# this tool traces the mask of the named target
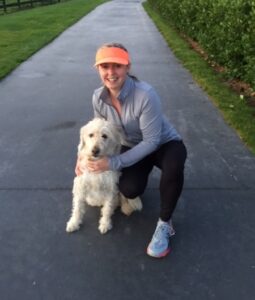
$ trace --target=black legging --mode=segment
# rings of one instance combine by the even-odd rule
[[[184,166],[187,155],[186,148],[182,141],[171,141],[162,145],[160,148],[137,163],[129,167],[122,169],[122,174],[119,181],[119,188],[122,194],[127,198],[132,199],[142,194],[146,187],[149,175],[152,170],[153,166],[156,166],[162,170],[160,181],[160,197],[161,201],[160,210],[160,217],[163,221],[167,221],[170,219],[175,208],[183,187],[184,177]],[[130,148],[124,147],[123,146],[122,153]]]

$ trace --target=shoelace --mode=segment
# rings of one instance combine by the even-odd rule
[[[157,227],[153,237],[153,239],[160,240],[158,239],[162,238],[162,235],[166,236],[164,237],[169,237],[170,235],[170,230],[169,225],[165,224],[159,224]]]

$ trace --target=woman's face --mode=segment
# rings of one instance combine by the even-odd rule
[[[104,85],[111,91],[115,93],[120,91],[126,79],[130,67],[129,65],[125,65],[113,63],[103,63],[98,66],[98,68],[99,74]]]

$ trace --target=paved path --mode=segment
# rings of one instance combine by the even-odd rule
[[[254,286],[255,270],[255,158],[245,147],[233,130],[227,126],[219,112],[172,54],[162,37],[146,14],[140,2],[119,0],[106,3],[97,8],[24,63],[0,83],[0,242],[0,298],[4,300],[54,300],[58,299],[119,300],[218,299],[241,299],[250,300],[255,298]],[[130,49],[133,65],[133,73],[155,86],[161,96],[165,113],[176,126],[186,142],[189,153],[186,169],[185,187],[174,217],[177,236],[172,240],[173,252],[167,259],[155,260],[146,256],[145,249],[154,229],[159,207],[158,182],[158,171],[153,172],[148,189],[143,196],[144,210],[128,218],[117,212],[114,218],[115,229],[102,237],[97,230],[99,211],[92,208],[88,211],[86,222],[80,231],[72,235],[65,234],[65,224],[69,216],[71,207],[71,190],[79,128],[92,117],[91,96],[94,89],[100,85],[98,77],[92,66],[96,49],[101,43],[118,40]]]

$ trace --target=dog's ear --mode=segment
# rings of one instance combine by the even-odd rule
[[[83,126],[80,130],[80,141],[78,147],[78,156],[79,154],[85,147],[85,129],[84,127],[86,126]]]
[[[123,130],[119,127],[115,125],[111,124],[111,126],[109,128],[111,133],[110,134],[114,143],[113,154],[119,154],[121,149],[122,141],[124,140],[123,135]]]
[[[115,134],[117,141],[120,145],[124,145],[130,147],[131,149],[133,145],[129,142],[127,141],[126,136],[122,128],[121,127],[117,127],[117,129],[115,126]]]
[[[116,127],[115,125],[114,134],[116,138],[118,143],[121,144],[125,144],[125,135],[122,128],[120,127]]]
[[[121,131],[120,127],[115,124],[111,123],[108,121],[106,128],[110,135],[112,140],[116,143],[121,143]]]

